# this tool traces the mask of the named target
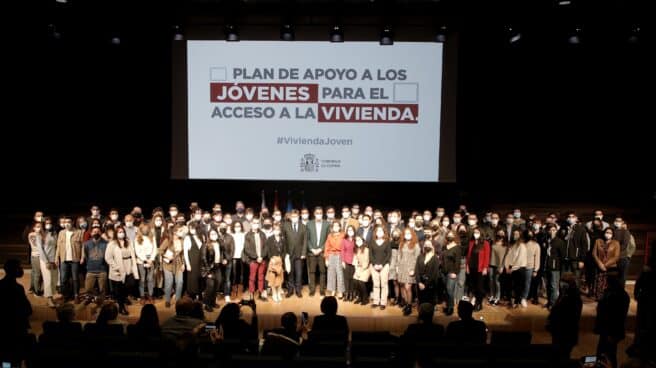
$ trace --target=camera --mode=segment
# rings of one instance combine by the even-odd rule
[[[307,312],[302,312],[301,315],[301,321],[303,325],[307,324],[309,319],[309,316]]]

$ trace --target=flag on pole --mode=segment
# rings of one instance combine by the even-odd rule
[[[262,209],[266,208],[265,192],[263,189],[261,192],[261,210],[264,210]]]
[[[286,211],[288,213],[292,211],[293,207],[291,195],[291,190],[288,190],[287,196],[287,200]]]
[[[278,191],[276,190],[274,190],[274,203],[273,207],[274,211],[279,210],[279,204],[278,206],[279,201],[278,196]]]

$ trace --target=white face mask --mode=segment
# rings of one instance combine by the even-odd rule
[[[273,218],[275,222],[279,222],[281,221],[281,217],[280,215],[277,215],[273,216]]]
[[[361,227],[368,227],[369,225],[369,220],[363,220],[361,225],[363,226]]]
[[[299,218],[296,216],[292,217],[290,219],[293,224],[294,224],[298,223]]]
[[[227,225],[231,225],[232,223],[232,219],[230,218],[226,218],[228,219],[224,219],[224,221]]]
[[[126,227],[130,228],[133,227],[134,223],[130,221],[131,222],[127,222],[125,223]]]
[[[194,220],[199,221],[202,219],[202,215],[200,214],[195,214],[194,216]]]
[[[213,218],[214,222],[221,222],[221,218],[220,216],[216,216]]]
[[[492,225],[497,226],[499,222],[499,219],[491,219],[490,222]]]
[[[118,215],[114,214],[112,214],[111,216],[110,214],[110,218],[112,221],[116,221],[118,219]]]
[[[513,216],[516,218],[521,218],[521,212],[514,212]]]
[[[176,211],[170,211],[169,213],[171,218],[175,218],[178,214],[178,212]]]
[[[378,231],[376,234],[377,238],[381,238],[380,239],[384,238],[384,232],[382,231]]]
[[[507,218],[506,222],[508,223],[506,224],[512,224],[514,223],[514,219],[512,218]]]
[[[476,220],[470,220],[472,219],[468,220],[468,225],[470,226],[474,226],[476,224]]]
[[[460,224],[461,222],[461,218],[459,217],[454,217],[453,219],[455,224]]]
[[[52,228],[52,224],[45,224],[45,229],[47,230],[51,230]]]
[[[611,240],[613,236],[612,234],[605,234],[605,238],[608,240]]]
[[[314,215],[315,221],[321,221],[323,216],[324,215],[318,215],[316,214]]]
[[[117,238],[120,239],[124,239],[126,235],[124,234],[126,233],[121,232],[117,234]]]
[[[426,223],[430,222],[431,218],[430,216],[423,216],[423,221]]]
[[[615,222],[614,224],[616,228],[620,228],[622,226],[622,222]]]
[[[211,234],[210,235],[210,239],[214,241],[218,239],[218,235],[214,233],[213,233]]]
[[[255,231],[259,230],[259,227],[260,225],[256,223],[255,223],[251,225],[252,230]]]
[[[159,227],[162,226],[162,221],[160,220],[156,220],[155,222],[155,226]]]
[[[247,214],[246,216],[245,214],[245,218],[249,221],[251,221],[253,219],[253,215],[251,214]]]
[[[352,237],[356,235],[354,233],[353,230],[349,230],[347,234],[349,237]]]
[[[345,218],[346,219],[350,217],[350,213],[348,212],[342,212],[342,218]]]
[[[309,214],[302,214],[301,217],[303,220],[308,220],[309,218]]]
[[[34,218],[35,222],[42,222],[43,220],[44,219],[40,216],[38,216]]]
[[[595,218],[601,220],[603,219],[603,215],[596,215]]]
[[[442,211],[438,211],[437,213],[436,211],[436,215],[439,219],[440,218],[444,216],[444,212]]]
[[[480,237],[480,233],[474,233],[473,235],[475,239],[479,239]]]
[[[442,224],[444,227],[448,227],[450,223],[449,221],[443,221]]]
[[[335,214],[333,213],[327,213],[327,219],[331,220],[335,218]]]
[[[412,239],[412,235],[410,234],[405,234],[404,239],[409,241],[410,240]]]
[[[541,224],[533,224],[533,228],[535,231],[539,231],[541,226],[539,225]]]
[[[191,235],[195,235],[196,233],[196,229],[193,229],[193,228],[189,230],[189,232]]]

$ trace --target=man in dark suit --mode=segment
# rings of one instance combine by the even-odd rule
[[[371,218],[370,216],[365,214],[362,218],[362,222],[361,226],[357,229],[356,235],[362,237],[366,245],[369,245],[371,242],[373,230],[373,228],[371,225]]]
[[[290,216],[290,222],[283,224],[283,237],[285,240],[285,257],[289,256],[290,267],[291,266],[287,281],[287,297],[291,297],[294,290],[299,298],[302,297],[301,291],[302,285],[302,263],[306,256],[307,250],[307,228],[299,219],[299,210],[293,209]]]
[[[309,288],[309,295],[313,297],[316,287],[316,270],[319,269],[320,275],[320,292],[321,296],[325,296],[326,284],[326,269],[325,260],[323,256],[323,252],[330,225],[327,221],[323,220],[323,211],[321,207],[314,208],[314,219],[309,221],[307,227],[307,261]]]
[[[562,272],[572,272],[576,275],[577,284],[580,288],[580,280],[581,272],[584,267],[584,261],[590,247],[587,232],[585,226],[578,221],[578,216],[573,212],[568,213],[567,221],[568,225],[567,228],[568,232],[565,238],[566,242],[565,260],[562,265]]]
[[[251,229],[245,236],[244,251],[243,258],[249,265],[249,291],[251,295],[251,299],[254,299],[255,286],[255,282],[257,278],[257,289],[260,295],[260,300],[265,301],[267,300],[264,291],[264,278],[267,262],[267,257],[265,244],[266,242],[266,237],[263,232],[259,230],[260,223],[259,219],[254,218],[251,224]]]

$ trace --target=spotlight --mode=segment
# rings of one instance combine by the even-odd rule
[[[179,25],[175,25],[174,27],[173,25],[173,34],[174,32],[173,39],[175,41],[180,41],[184,40],[184,35],[180,26]]]
[[[58,31],[56,26],[53,24],[48,24],[48,35],[50,39],[55,40],[60,40],[62,36],[61,32]]]
[[[292,41],[295,39],[295,35],[294,30],[291,24],[285,23],[281,28],[280,35],[280,39],[284,41]]]
[[[344,34],[342,29],[340,25],[335,25],[331,31],[330,34],[330,42],[344,42]]]
[[[522,33],[515,27],[510,26],[506,26],[506,32],[507,40],[509,44],[516,44],[520,41],[522,37]]]
[[[577,45],[581,43],[581,34],[582,30],[581,27],[577,26],[573,32],[568,35],[567,41],[568,43],[573,45]]]
[[[386,26],[382,31],[381,33],[380,40],[380,45],[393,45],[393,31],[392,33],[391,27]]]
[[[568,6],[572,5],[572,1],[570,0],[559,0],[556,2],[558,6]]]
[[[58,3],[62,4],[66,4],[69,2],[66,0],[54,0]]]
[[[628,38],[628,42],[631,44],[638,44],[640,40],[640,32],[641,30],[639,26],[635,25],[634,25],[631,30],[630,34]]]
[[[441,26],[438,31],[435,38],[435,41],[439,43],[443,43],[446,42],[446,38],[447,28],[446,26]]]
[[[240,40],[237,28],[236,26],[232,24],[228,24],[225,28],[226,37],[226,41],[231,41],[231,42]]]
[[[112,45],[116,45],[117,46],[121,44],[121,38],[117,35],[115,35],[111,37],[110,42]]]

